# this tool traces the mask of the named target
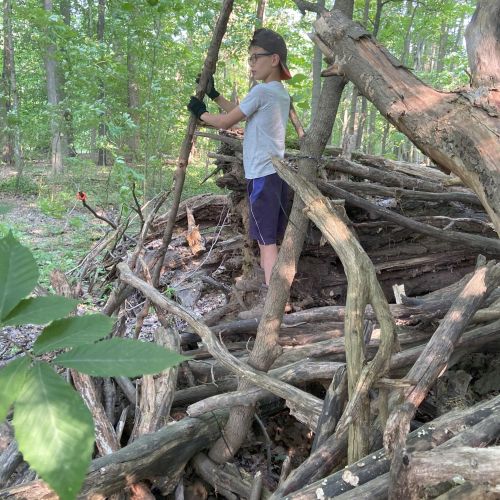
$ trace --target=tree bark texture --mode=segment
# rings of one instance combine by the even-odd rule
[[[79,496],[80,499],[103,498],[143,479],[161,477],[178,478],[170,484],[172,492],[177,485],[179,472],[183,471],[186,463],[198,452],[210,445],[220,434],[220,430],[227,417],[223,411],[194,419],[185,418],[178,422],[171,423],[155,433],[142,436],[132,443],[116,452],[94,460],[91,464]],[[55,500],[57,497],[43,481],[37,480],[14,487],[0,490],[0,497],[4,500],[18,499],[41,500]]]
[[[407,375],[407,379],[413,381],[411,387],[405,391],[403,404],[394,409],[390,416],[384,432],[384,446],[392,456],[390,497],[395,499],[408,492],[406,484],[402,480],[401,471],[404,467],[404,444],[409,430],[410,422],[416,410],[441,372],[445,369],[455,346],[472,316],[480,306],[482,302],[500,282],[500,265],[492,261],[485,265],[479,267],[469,282],[457,298],[417,361]]]
[[[466,45],[469,63],[472,75],[472,85],[475,87],[483,87],[490,88],[497,87],[500,81],[500,3],[496,0],[478,0],[474,14],[465,32]]]
[[[386,299],[378,282],[373,264],[345,222],[345,218],[338,209],[333,208],[332,204],[320,194],[319,190],[304,178],[291,172],[281,161],[273,160],[274,165],[278,173],[299,195],[306,206],[305,213],[317,226],[335,250],[343,264],[348,283],[346,305],[345,336],[349,397],[349,402],[337,428],[337,433],[342,433],[346,423],[350,424],[348,460],[350,464],[368,453],[369,442],[368,435],[371,423],[368,393],[374,383],[388,368],[395,338],[395,325]],[[366,366],[364,331],[364,312],[368,302],[372,305],[380,325],[380,347],[374,359]]]
[[[47,90],[48,102],[51,109],[51,131],[52,135],[51,146],[51,162],[53,173],[56,174],[62,172],[63,168],[63,157],[65,153],[65,137],[62,131],[61,116],[57,109],[60,100],[59,93],[59,84],[57,72],[56,51],[56,44],[49,40],[45,54],[45,64],[47,83],[46,82]],[[53,5],[52,0],[44,0],[44,8],[49,15],[52,11]]]
[[[323,462],[328,458],[328,445],[321,448],[321,452],[310,456],[291,476],[289,480],[280,491],[281,498],[300,500],[318,498],[318,488],[324,494],[324,498],[333,498],[351,489],[353,495],[347,498],[357,499],[357,490],[365,484],[370,484],[376,478],[385,478],[380,486],[384,494],[373,498],[387,498],[389,483],[389,474],[390,461],[383,449],[373,453],[323,479],[324,473],[312,483],[299,490],[315,473],[323,468]],[[446,447],[452,440],[460,439],[460,446],[467,442],[467,446],[480,446],[475,436],[485,437],[482,429],[486,427],[490,436],[498,431],[498,413],[500,409],[500,395],[466,409],[452,411],[426,424],[409,434],[406,444],[408,452],[417,451],[426,451],[438,446]],[[333,440],[331,437],[327,442],[331,449]],[[465,440],[461,437],[464,433],[469,433]],[[492,433],[491,423],[495,426]],[[360,495],[360,498],[372,498]]]
[[[316,31],[321,40],[321,46],[329,58],[334,56],[341,73],[354,83],[361,93],[371,101],[390,123],[403,133],[422,151],[439,165],[446,168],[461,178],[463,182],[475,191],[489,215],[499,235],[500,233],[500,121],[498,117],[500,106],[500,95],[494,89],[481,99],[470,92],[439,92],[424,84],[384,49],[359,25],[351,21],[337,9],[315,21]]]
[[[3,94],[2,103],[3,107],[2,114],[3,119],[5,119],[3,137],[3,150],[2,155],[5,162],[9,164],[13,164],[18,174],[18,183],[22,172],[23,164],[22,166],[20,139],[19,127],[17,120],[19,109],[19,100],[15,67],[13,34],[12,29],[12,5],[11,0],[4,0],[3,5],[3,39],[4,43],[3,52],[4,57],[3,62],[3,73],[2,77],[3,85]],[[16,117],[16,122],[11,131],[8,122],[8,117],[9,113]]]
[[[406,483],[406,490],[410,494],[404,499],[417,500],[422,497],[422,488],[451,479],[457,476],[478,483],[485,483],[495,486],[500,476],[500,447],[496,446],[483,449],[467,447],[459,447],[441,450],[437,449],[430,452],[417,452],[407,455],[407,463],[404,474]]]

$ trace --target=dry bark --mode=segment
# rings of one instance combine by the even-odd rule
[[[406,227],[416,232],[429,235],[438,239],[442,239],[453,244],[465,245],[478,251],[488,252],[493,255],[500,255],[500,242],[498,238],[494,239],[465,233],[443,230],[434,227],[411,219],[403,216],[384,208],[335,186],[323,181],[318,181],[317,185],[320,190],[327,194],[344,200],[348,203],[364,209],[370,212],[380,215],[383,219],[394,222],[399,225]]]
[[[496,0],[481,0],[477,5],[476,10],[465,32],[465,35],[468,57],[472,75],[472,86],[479,87],[494,88],[498,86],[500,79],[499,29],[498,20],[500,16],[500,6]]]
[[[321,400],[307,393],[268,376],[235,358],[227,350],[216,338],[207,326],[198,320],[193,313],[187,310],[175,302],[166,298],[154,288],[133,274],[125,263],[120,263],[118,267],[120,278],[123,282],[136,288],[158,308],[178,316],[189,324],[200,336],[213,356],[224,366],[236,374],[271,392],[300,407],[304,407],[306,414],[308,408],[321,406]]]
[[[166,370],[154,376],[150,375],[144,375],[142,379],[140,403],[136,411],[136,417],[135,424],[131,439],[134,439],[141,435],[150,433],[158,430],[167,423],[175,392],[175,388],[177,380],[177,366]],[[163,346],[175,352],[180,352],[179,338],[177,332],[172,326],[167,329],[160,327],[155,331],[155,342],[159,345]]]
[[[106,414],[103,406],[98,395],[93,381],[90,376],[80,373],[75,370],[71,370],[71,375],[75,386],[81,395],[92,414],[94,422],[97,448],[102,456],[110,454],[120,449],[120,444],[117,438],[115,430],[111,424]]]
[[[500,233],[500,149],[498,145],[500,130],[498,115],[500,100],[497,92],[493,90],[488,93],[491,104],[490,108],[476,104],[473,92],[438,92],[422,82],[372,39],[371,35],[359,25],[350,20],[337,9],[319,18],[314,24],[317,33],[322,42],[321,46],[329,58],[333,55],[342,72],[377,108],[394,126],[408,137],[417,147],[436,163],[454,173],[477,194],[490,217],[499,235]],[[494,44],[498,55],[498,39]]]
[[[406,456],[406,463],[403,471],[405,486],[404,490],[410,494],[404,497],[410,500],[422,499],[421,490],[427,486],[449,480],[457,476],[478,483],[486,483],[496,487],[500,474],[500,446],[483,449],[467,447],[458,447],[444,450],[438,449],[428,452],[415,452]]]
[[[368,432],[371,424],[368,392],[376,380],[387,370],[396,335],[394,322],[386,299],[378,282],[374,267],[367,255],[345,222],[343,215],[328,202],[310,182],[287,169],[279,160],[273,160],[277,173],[300,195],[306,206],[306,214],[317,226],[335,250],[343,264],[348,281],[348,290],[346,302],[345,336],[348,380],[349,402],[343,415],[338,424],[336,433],[342,433],[350,423],[348,459],[349,464],[367,454],[369,445]],[[368,302],[371,303],[380,325],[380,346],[374,359],[365,367],[364,312]]]
[[[183,471],[186,463],[197,453],[211,444],[220,434],[220,430],[227,417],[223,411],[194,419],[185,418],[178,422],[171,423],[155,433],[142,436],[131,444],[109,455],[93,460],[91,464],[79,496],[82,499],[92,498],[96,495],[101,498],[123,490],[129,485],[143,479],[167,476],[171,481],[171,492],[177,486],[179,473]],[[28,500],[54,500],[58,497],[40,479],[17,486],[0,490],[0,498],[7,500],[22,498]]]
[[[269,371],[269,375],[288,383],[295,384],[313,380],[330,379],[335,376],[338,371],[343,372],[344,363],[320,362],[308,362],[306,358],[305,360]],[[201,400],[188,407],[187,412],[189,416],[195,417],[216,409],[224,409],[239,405],[244,406],[249,405],[253,405],[260,400],[272,395],[269,392],[259,388],[254,387],[244,390],[216,396]],[[309,407],[309,411],[317,420],[322,407]]]
[[[370,491],[372,481],[376,479],[373,492],[378,492],[374,498],[387,498],[389,483],[389,473],[390,461],[383,448],[323,479],[331,464],[325,467],[322,460],[329,461],[331,448],[335,441],[330,437],[328,446],[324,446],[316,453],[308,458],[299,468],[294,471],[285,485],[274,493],[276,498],[299,499],[315,499],[319,489],[325,498],[332,498],[352,489],[352,494],[345,497],[355,499],[360,487],[360,498],[370,498],[363,496],[365,491]],[[466,409],[452,411],[420,427],[408,435],[406,446],[409,451],[425,451],[441,445],[445,446],[454,439],[460,439],[460,445],[478,446],[480,441],[484,442],[488,434],[490,440],[499,430],[498,413],[500,409],[500,395]],[[303,487],[316,475],[315,482]],[[366,484],[366,488],[361,487]]]
[[[400,498],[406,492],[404,483],[401,483],[401,477],[399,473],[404,464],[404,445],[409,428],[410,422],[416,410],[427,394],[431,386],[446,366],[456,344],[460,338],[469,320],[492,290],[500,284],[500,265],[492,261],[478,268],[474,275],[457,298],[417,361],[409,372],[406,378],[414,381],[414,385],[405,391],[403,404],[396,408],[391,414],[384,433],[384,445],[393,458],[391,469],[391,498]]]

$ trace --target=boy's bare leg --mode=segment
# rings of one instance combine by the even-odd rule
[[[265,277],[265,281],[266,285],[269,285],[272,269],[277,259],[278,253],[278,248],[276,244],[267,245],[263,245],[259,244],[260,254],[260,264],[264,271]]]

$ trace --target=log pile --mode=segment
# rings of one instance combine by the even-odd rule
[[[73,381],[91,408],[98,432],[97,451],[82,489],[82,498],[109,497],[128,491],[131,495],[156,493],[192,496],[200,484],[210,484],[224,498],[421,498],[441,495],[486,498],[495,493],[500,432],[500,402],[494,368],[500,347],[500,268],[491,258],[499,255],[499,242],[475,195],[436,169],[362,155],[343,156],[331,147],[328,156],[317,160],[321,173],[317,187],[339,208],[374,263],[382,287],[391,303],[389,309],[396,328],[397,339],[385,373],[376,381],[369,395],[373,424],[368,435],[370,454],[345,469],[347,442],[343,412],[348,404],[345,327],[346,278],[339,260],[316,227],[311,229],[291,296],[295,311],[283,317],[278,345],[282,351],[267,374],[247,364],[260,318],[237,320],[234,313],[247,306],[249,298],[233,288],[234,277],[245,273],[245,266],[252,253],[244,237],[243,184],[239,137],[215,136],[224,146],[214,157],[222,174],[217,183],[234,191],[231,195],[206,195],[185,200],[180,206],[173,238],[165,255],[159,288],[152,286],[151,270],[168,217],[155,215],[164,199],[157,202],[138,234],[124,238],[119,227],[95,247],[108,265],[108,280],[120,279],[123,290],[130,290],[126,304],[119,309],[114,335],[135,335],[167,345],[191,357],[175,372],[133,380],[122,377],[100,381],[72,373]],[[8,438],[0,441],[0,498],[55,498],[43,483],[33,478],[7,431]],[[241,405],[257,408],[253,436],[232,464],[217,466],[205,452],[220,437],[230,409]],[[382,340],[377,313],[369,305],[364,312],[364,348],[367,361],[374,359]],[[289,148],[286,164],[292,173],[299,153]],[[239,378],[252,382],[253,388],[237,391]],[[302,434],[283,438],[287,428],[301,429]],[[98,276],[94,268],[85,265],[85,277]],[[250,461],[246,449],[256,454]],[[121,247],[123,252],[105,251]]]
[[[381,284],[387,297],[393,297],[393,284],[404,283],[407,295],[420,295],[452,283],[471,270],[479,253],[493,257],[500,254],[500,247],[494,228],[475,194],[460,184],[458,179],[429,166],[417,165],[359,153],[345,154],[339,148],[327,147],[325,155],[317,161],[321,180],[317,183],[321,192],[330,198],[345,200],[345,209],[353,230],[374,264]],[[312,297],[314,305],[334,303],[332,299],[342,302],[345,296],[346,280],[341,264],[332,249],[324,243],[318,230],[311,228],[299,265],[298,273],[292,291],[292,297],[301,300]],[[216,171],[223,174],[216,181],[220,187],[230,189],[233,206],[238,206],[245,190],[241,153],[240,136],[232,134],[197,133],[222,143],[219,153],[210,155],[216,160]],[[286,159],[292,169],[301,155],[292,142],[286,152]]]

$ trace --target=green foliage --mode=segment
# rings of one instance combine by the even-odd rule
[[[62,318],[75,308],[76,301],[56,296],[27,298],[37,284],[38,272],[36,263],[30,251],[9,234],[0,240],[0,327],[28,323],[47,324],[34,344],[32,350],[10,362],[0,370],[0,421],[5,418],[10,408],[14,407],[13,420],[16,440],[24,458],[63,500],[75,499],[83,481],[91,459],[94,443],[94,427],[90,413],[77,392],[54,371],[55,366],[79,369],[86,373],[104,376],[135,376],[145,373],[156,373],[187,359],[158,345],[125,339],[100,340],[109,335],[113,322],[110,318],[99,314],[77,317]],[[66,350],[48,363],[38,356],[60,349]],[[0,336],[15,346],[0,329]]]
[[[17,242],[11,233],[4,238],[0,239],[0,322],[8,315],[16,305],[34,289],[38,280],[38,270],[34,259],[30,251]]]
[[[91,459],[94,441],[94,432],[92,416],[77,392],[66,382],[46,363],[35,361],[25,374],[26,379],[20,392],[14,403],[14,415],[13,422],[16,440],[24,458],[57,493],[61,499],[75,499],[83,481]]]
[[[65,348],[76,347],[89,344],[105,337],[111,329],[113,324],[113,320],[100,314],[92,314],[79,317],[59,319],[54,321],[44,329],[42,333],[36,340],[33,346],[33,352],[38,355],[54,350]]]
[[[48,296],[46,297],[38,297],[23,299],[6,315],[2,319],[0,325],[5,324],[16,326],[26,324],[45,324],[54,319],[60,318],[68,314],[75,309],[78,301],[56,296]]]
[[[0,181],[0,192],[12,194],[38,195],[39,190],[39,186],[28,177],[23,175],[19,179],[14,175]]]
[[[159,372],[170,366],[176,365],[183,361],[185,357],[165,349],[160,349],[154,344],[126,339],[113,338],[96,343],[79,346],[58,356],[53,362],[67,368],[72,368],[87,374],[95,376],[124,376],[133,377],[143,374],[151,374]]]
[[[8,363],[4,368],[0,370],[0,421],[3,421],[7,415],[8,410],[17,398],[24,385],[26,373],[29,367],[29,357],[22,357]]]
[[[53,192],[40,196],[38,200],[38,204],[41,211],[46,215],[60,219],[66,214],[69,209],[70,204],[74,199],[74,194],[73,197],[70,193],[63,191]]]

